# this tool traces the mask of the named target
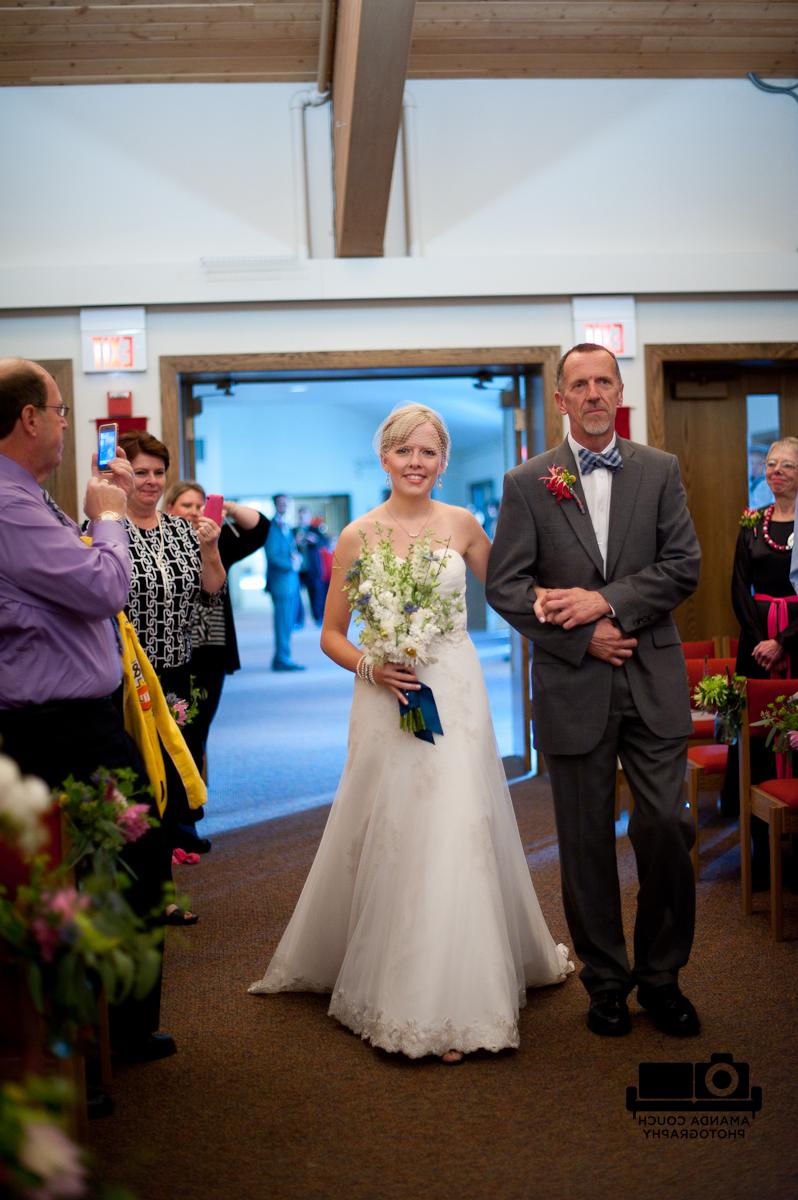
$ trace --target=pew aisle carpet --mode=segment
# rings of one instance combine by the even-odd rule
[[[202,916],[191,930],[169,930],[162,1023],[178,1039],[179,1054],[155,1064],[117,1067],[114,1078],[115,1115],[91,1124],[91,1147],[104,1180],[127,1187],[141,1200],[416,1200],[603,1200],[678,1197],[682,1200],[784,1200],[798,1194],[796,1031],[798,898],[788,895],[787,942],[772,944],[765,914],[745,919],[740,914],[735,826],[710,817],[706,823],[695,950],[682,981],[705,1021],[701,1037],[682,1042],[660,1035],[632,1000],[633,1033],[624,1039],[598,1039],[585,1028],[585,992],[574,974],[563,986],[530,993],[521,1017],[520,1051],[473,1056],[454,1068],[430,1059],[414,1062],[373,1050],[326,1015],[327,998],[317,995],[249,996],[247,985],[260,977],[293,908],[322,832],[327,809],[316,809],[215,836],[213,851],[196,867],[180,867],[178,881]],[[639,1114],[627,1112],[627,1089],[638,1085],[639,1063],[693,1063],[705,1083],[710,1056],[723,1051],[751,1067],[748,1084],[740,1068],[738,1093],[747,1097],[749,1085],[763,1089],[762,1111],[754,1117],[724,1111]],[[513,788],[519,826],[543,909],[556,940],[569,941],[562,911],[550,792],[544,780],[526,780]],[[627,929],[631,927],[635,890],[634,862],[628,839],[618,841]]]

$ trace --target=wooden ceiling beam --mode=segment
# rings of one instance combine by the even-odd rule
[[[403,97],[416,0],[338,0],[333,79],[333,129],[336,251],[339,257],[382,257],[393,166],[402,112]]]

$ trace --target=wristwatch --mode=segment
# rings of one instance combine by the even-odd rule
[[[93,520],[93,522],[105,521],[114,520],[112,521],[122,522],[125,520],[125,516],[112,510],[104,510],[97,515]]]

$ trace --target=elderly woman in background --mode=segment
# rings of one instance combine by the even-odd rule
[[[227,577],[219,553],[219,526],[207,517],[200,516],[195,527],[181,519],[158,511],[170,460],[168,448],[151,434],[138,430],[125,433],[118,439],[132,467],[135,483],[127,511],[132,580],[127,614],[165,692],[190,701],[192,638],[198,608],[215,604]],[[190,809],[180,779],[166,755],[168,800],[164,820],[174,848],[202,853],[212,848],[208,839],[199,837],[194,826],[202,811]],[[201,752],[190,723],[182,731],[197,765],[201,768]]]
[[[736,546],[732,580],[732,603],[740,625],[740,633],[736,669],[740,674],[753,678],[787,676],[794,677],[798,668],[798,599],[790,581],[791,552],[793,547],[796,498],[798,491],[798,438],[786,437],[774,443],[769,449],[765,465],[765,478],[774,498],[773,503],[762,508],[744,511]]]
[[[221,606],[197,609],[191,663],[191,673],[202,694],[199,703],[199,710],[194,720],[195,737],[200,753],[205,756],[209,729],[218,707],[226,674],[232,674],[241,667],[229,589],[224,587]],[[264,546],[271,522],[257,509],[226,500],[223,507],[225,518],[218,541],[219,554],[225,571]],[[166,511],[173,516],[182,517],[198,530],[207,496],[201,484],[194,480],[181,480],[167,488],[164,502]]]
[[[778,440],[770,446],[765,463],[765,479],[773,496],[773,502],[761,508],[745,510],[741,516],[732,575],[732,603],[741,628],[735,672],[750,678],[796,677],[798,673],[798,599],[789,578],[794,538],[795,509],[798,492],[798,438],[790,436]],[[726,816],[736,815],[739,809],[736,747],[731,747],[722,797],[722,810]],[[765,886],[768,878],[768,850],[764,826],[756,819],[753,824],[755,886]],[[751,743],[751,771],[752,783],[768,778],[774,771],[773,752],[760,738]]]

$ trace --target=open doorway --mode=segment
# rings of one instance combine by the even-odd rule
[[[177,386],[185,412],[182,474],[195,475],[209,489],[254,505],[271,515],[273,493],[289,494],[294,515],[300,501],[323,519],[332,544],[344,523],[383,499],[384,478],[371,443],[376,427],[392,408],[415,399],[441,411],[452,432],[453,456],[440,499],[472,508],[490,533],[505,471],[527,453],[543,448],[547,436],[543,414],[543,363],[503,362],[405,367],[401,365],[337,370],[243,371],[228,360],[221,370],[182,372]],[[224,756],[234,763],[230,788],[241,811],[237,824],[246,824],[278,813],[247,793],[242,769],[251,767],[252,747],[267,744],[262,775],[282,812],[330,800],[344,759],[351,680],[321,656],[306,594],[304,628],[296,631],[295,657],[305,655],[308,672],[301,681],[277,679],[280,695],[269,712],[251,722],[268,669],[269,599],[262,590],[263,554],[232,574],[240,640],[252,667],[228,683],[230,699],[241,703]],[[527,710],[528,688],[520,646],[512,646],[508,629],[485,605],[480,587],[467,594],[471,633],[482,659],[500,745],[511,778],[530,768]],[[275,744],[284,751],[282,767],[275,764]],[[210,760],[211,788],[215,792],[212,735]],[[558,351],[551,349],[546,366],[553,367]],[[224,709],[219,709],[219,732],[224,735]],[[326,750],[330,770],[322,770]]]

